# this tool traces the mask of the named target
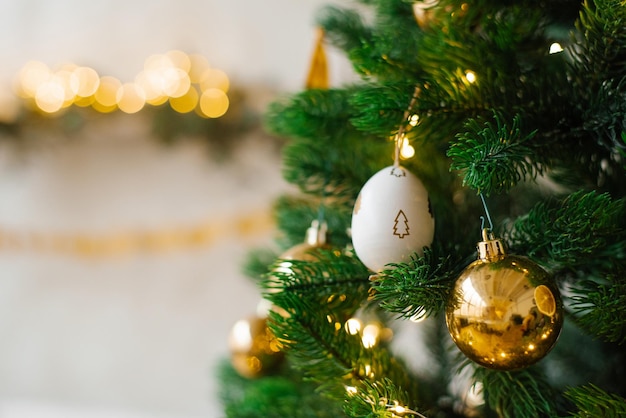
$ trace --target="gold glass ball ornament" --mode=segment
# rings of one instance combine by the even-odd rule
[[[229,340],[229,344],[231,355],[231,363],[235,370],[242,376],[246,378],[257,378],[274,372],[280,365],[285,355],[281,350],[281,345],[267,325],[267,317],[252,316],[240,320],[236,322],[231,330]]]
[[[278,257],[279,261],[271,271],[269,283],[273,282],[276,285],[268,287],[267,292],[272,293],[281,291],[281,281],[276,277],[279,274],[290,277],[294,274],[292,261],[316,261],[315,251],[327,247],[326,241],[327,225],[325,222],[321,222],[317,220],[313,220],[310,227],[307,229],[304,241],[288,249]]]
[[[541,360],[555,345],[562,327],[564,314],[559,292],[546,271],[527,258],[506,254],[500,241],[485,228],[482,241],[478,243],[478,259],[465,268],[456,282],[446,308],[446,321],[450,335],[457,346],[467,357],[484,367],[500,370],[513,370],[525,368]]]

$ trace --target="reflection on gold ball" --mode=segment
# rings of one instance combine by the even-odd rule
[[[266,318],[256,317],[252,317],[237,321],[231,330],[229,342],[231,353],[231,362],[236,371],[242,376],[248,378],[255,378],[266,375],[274,371],[280,364],[284,356],[279,342],[267,326]]]
[[[532,365],[544,357],[553,347],[560,333],[563,321],[563,309],[558,290],[550,281],[548,274],[539,266],[526,258],[510,255],[504,255],[500,257],[479,259],[468,266],[456,281],[453,294],[448,303],[446,310],[446,320],[451,337],[459,348],[468,358],[485,367],[502,370],[511,370],[520,369]]]

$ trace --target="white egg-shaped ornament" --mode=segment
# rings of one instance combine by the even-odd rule
[[[420,179],[404,167],[394,165],[382,169],[369,179],[361,189],[354,206],[351,224],[352,244],[357,256],[366,267],[375,272],[383,271],[389,263],[408,262],[414,252],[421,256],[424,247],[428,247],[433,241],[435,224],[427,191]]]

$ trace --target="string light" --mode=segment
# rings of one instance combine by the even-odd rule
[[[400,151],[400,158],[404,159],[408,159],[412,158],[415,154],[415,150],[413,146],[411,145],[410,144],[408,138],[405,137],[402,139],[402,143]]]
[[[470,83],[474,83],[475,82],[477,78],[475,73],[472,71],[469,70],[465,72],[465,76],[466,80]]]
[[[143,68],[130,82],[123,82],[111,76],[101,76],[92,68],[68,63],[54,71],[45,64],[38,61],[28,61],[19,72],[14,84],[14,90],[17,96],[23,99],[35,109],[44,113],[53,114],[73,105],[80,107],[90,107],[102,113],[108,113],[119,109],[126,113],[136,113],[147,105],[158,106],[168,103],[178,113],[188,113],[195,110],[198,115],[207,118],[218,118],[226,113],[231,103],[227,94],[230,87],[230,80],[224,71],[211,67],[206,58],[198,54],[189,55],[180,50],[172,50],[162,54],[153,54],[145,60]]]
[[[551,44],[549,49],[549,53],[552,54],[558,53],[563,51],[563,47],[558,43],[557,44],[556,42]]]

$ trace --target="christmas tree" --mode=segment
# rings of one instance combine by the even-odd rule
[[[346,53],[359,80],[341,87],[318,84],[272,103],[266,114],[268,131],[287,139],[284,149],[284,179],[298,187],[300,193],[282,197],[276,204],[280,251],[256,250],[245,267],[248,274],[258,280],[261,294],[272,305],[260,331],[250,333],[242,364],[255,372],[242,377],[229,361],[221,370],[222,396],[227,417],[317,417],[484,416],[489,417],[626,416],[626,278],[626,3],[617,0],[545,1],[363,0],[351,7],[326,6],[317,17],[326,44]]]

